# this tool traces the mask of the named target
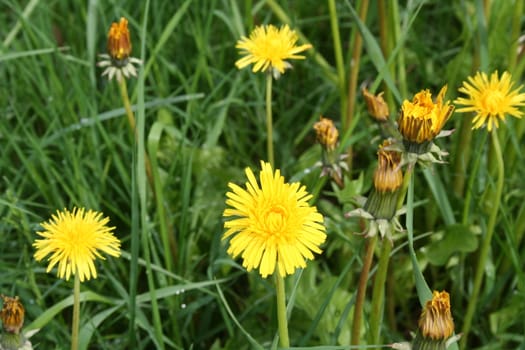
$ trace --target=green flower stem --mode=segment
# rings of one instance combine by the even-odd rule
[[[369,323],[370,324],[369,341],[370,345],[379,344],[380,334],[380,328],[383,317],[383,309],[385,290],[386,281],[389,263],[390,254],[392,250],[392,245],[388,240],[383,240],[382,244],[381,253],[378,264],[378,268],[376,272],[372,294],[372,298]]]
[[[490,248],[496,222],[501,197],[503,188],[504,174],[504,164],[500,145],[498,135],[495,131],[491,131],[491,135],[494,153],[497,169],[497,175],[496,186],[492,202],[494,206],[491,210],[487,226],[486,234],[483,240],[476,269],[472,293],[468,305],[464,320],[462,331],[463,335],[460,344],[460,349],[465,349],[474,314],[476,309],[486,262]]]
[[[118,81],[119,85],[120,92],[122,100],[126,113],[130,127],[135,137],[136,124],[136,121],[132,110],[127,90],[126,79],[123,78]]]
[[[289,348],[290,346],[289,338],[288,333],[288,325],[286,311],[286,301],[285,290],[284,279],[278,271],[275,275],[276,283],[277,308],[278,328],[281,348]]]
[[[389,259],[392,248],[392,245],[388,242],[383,242],[378,267],[374,281],[371,305],[370,319],[369,344],[378,344],[380,336],[380,329],[382,318],[382,312],[384,300],[386,281],[389,263]],[[397,210],[402,207],[409,185],[411,182],[414,165],[410,163],[403,177],[403,183],[399,191],[399,195],[397,198]]]
[[[362,321],[364,300],[365,300],[366,291],[369,273],[372,262],[377,241],[377,234],[367,240],[367,244],[363,264],[360,275],[359,281],[354,308],[354,312],[351,336],[351,345],[358,345],[360,341],[360,333]]]
[[[266,80],[266,115],[267,137],[267,153],[268,159],[273,169],[275,165],[274,159],[273,142],[273,130],[272,107],[272,78],[271,67],[266,75],[267,79]]]
[[[383,305],[385,298],[385,288],[388,269],[388,265],[390,261],[390,253],[392,250],[392,244],[386,240],[383,240],[381,248],[381,253],[374,281],[374,288],[372,291],[372,305],[370,309],[370,320],[369,344],[373,345],[375,344],[379,344],[379,331],[381,328],[381,322],[383,318]]]
[[[337,13],[336,7],[335,0],[328,0],[330,19],[332,36],[333,40],[334,48],[334,54],[335,58],[338,81],[338,85],[340,98],[340,103],[341,113],[343,114],[347,112],[347,108],[345,72],[344,62],[343,58],[340,35]],[[342,115],[342,119],[345,120],[347,116]]]
[[[123,78],[118,81],[120,93],[130,128],[133,134],[135,141],[137,137],[136,130],[136,120],[133,113],[127,89],[126,80],[127,79]],[[148,180],[148,182],[151,187],[153,193],[155,193],[154,189],[154,185],[153,178],[150,161],[150,160],[146,153],[145,160],[146,173]]]
[[[71,350],[78,350],[78,342],[80,314],[80,280],[78,274],[78,270],[74,276],[73,303],[73,314],[72,325],[71,346]]]

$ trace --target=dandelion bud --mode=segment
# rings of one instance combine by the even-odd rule
[[[401,158],[401,154],[395,151],[386,149],[392,144],[392,140],[388,139],[383,142],[378,151],[378,164],[374,174],[374,188],[371,193],[366,202],[364,208],[377,219],[385,219],[390,220],[396,212],[397,206],[398,191],[402,184],[403,180],[403,174],[400,166]]]
[[[378,150],[378,165],[374,173],[374,186],[377,191],[382,192],[393,192],[397,190],[401,187],[403,180],[403,174],[400,166],[401,158],[401,154],[395,151],[384,149],[393,143],[391,140],[385,140]]]
[[[444,96],[448,87],[444,86],[439,93],[434,103],[432,100],[430,90],[423,90],[415,95],[412,102],[405,100],[402,105],[400,115],[398,121],[398,127],[401,134],[407,151],[411,153],[421,154],[429,152],[432,141],[439,133],[454,110],[454,106],[449,105],[449,100],[444,104]]]
[[[6,296],[2,295],[0,296],[3,300],[3,307],[0,312],[0,318],[2,321],[3,327],[6,332],[18,334],[24,323],[24,318],[25,310],[23,306],[19,300],[18,295],[13,298]]]
[[[118,23],[114,22],[111,26],[108,33],[108,38],[107,47],[108,53],[112,59],[118,62],[123,61],[127,59],[131,53],[132,47],[130,39],[130,34],[128,28],[128,21],[126,18],[122,17]]]
[[[434,290],[432,299],[425,304],[418,323],[419,328],[413,346],[413,350],[445,350],[447,347],[447,340],[452,337],[454,330],[454,324],[450,308],[450,301],[449,294],[445,291],[439,292]]]
[[[367,106],[368,112],[375,120],[380,121],[384,121],[388,120],[389,110],[388,106],[383,98],[383,91],[377,95],[372,94],[365,88],[363,88],[362,92]]]
[[[329,151],[333,151],[337,145],[339,133],[332,120],[321,116],[319,122],[314,123],[314,129],[315,129],[318,142]]]

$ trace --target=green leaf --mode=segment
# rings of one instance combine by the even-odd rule
[[[472,227],[460,224],[448,226],[445,230],[444,235],[442,239],[433,243],[428,246],[428,254],[427,256],[431,264],[441,266],[446,264],[452,254],[461,252],[468,253],[476,250],[478,246],[478,239]]]

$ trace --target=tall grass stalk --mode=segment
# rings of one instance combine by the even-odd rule
[[[478,298],[481,290],[481,286],[490,249],[499,211],[501,196],[503,191],[504,175],[504,163],[498,135],[495,129],[491,133],[491,139],[495,157],[497,173],[495,188],[491,202],[492,206],[489,217],[478,260],[476,267],[472,289],[464,319],[462,331],[463,335],[460,344],[460,349],[466,349],[468,337],[475,312],[479,306],[478,303]]]
[[[338,17],[337,14],[337,10],[335,0],[328,0],[328,5],[330,18],[331,30],[334,48],[334,55],[336,64],[336,68],[338,80],[338,87],[340,98],[341,120],[346,120],[347,105],[348,101],[346,97],[346,86],[345,73],[344,60],[342,51]]]
[[[352,53],[350,59],[348,86],[348,104],[347,102],[348,109],[346,113],[346,118],[343,122],[343,132],[345,132],[352,123],[355,108],[357,93],[358,78],[361,55],[362,55],[362,37],[359,30],[356,25],[353,31],[353,38]],[[358,7],[359,19],[364,23],[366,19],[369,4],[369,0],[360,0]],[[351,154],[351,148],[348,153]]]

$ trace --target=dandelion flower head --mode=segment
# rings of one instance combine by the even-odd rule
[[[222,216],[232,219],[225,222],[225,232],[222,239],[231,238],[227,252],[234,258],[241,255],[244,267],[249,271],[257,268],[263,278],[273,274],[275,270],[282,276],[295,273],[296,268],[303,268],[307,265],[305,259],[313,260],[314,256],[312,252],[321,253],[320,245],[326,240],[325,228],[323,224],[323,217],[317,210],[315,206],[310,206],[307,201],[312,197],[300,183],[285,183],[284,179],[279,170],[273,171],[270,164],[261,162],[262,169],[259,174],[259,183],[250,167],[245,170],[248,180],[244,188],[233,183],[229,183],[230,190],[227,194],[227,207]]]
[[[389,150],[388,147],[392,145],[393,141],[391,139],[387,139],[379,146],[378,155],[378,164],[373,176],[373,180],[375,189],[380,192],[392,192],[397,190],[401,187],[403,180],[403,174],[401,168],[401,155],[398,151]]]
[[[432,299],[427,302],[423,310],[419,320],[419,328],[423,336],[434,340],[447,339],[454,333],[454,324],[450,308],[450,299],[449,294],[445,291],[439,292],[434,290]]]
[[[333,151],[336,147],[338,141],[339,133],[332,120],[328,118],[325,118],[321,116],[319,121],[314,124],[314,129],[316,132],[316,137],[319,143],[328,150]]]
[[[68,279],[77,273],[81,282],[98,277],[94,262],[96,258],[104,259],[100,252],[116,257],[120,257],[120,241],[113,234],[114,227],[108,227],[109,218],[103,218],[101,213],[90,210],[86,212],[84,208],[74,208],[73,211],[59,211],[47,222],[41,224],[45,231],[36,233],[44,239],[36,239],[33,245],[36,249],[34,256],[38,262],[50,254],[47,270],[48,273],[54,266],[58,264],[58,277]]]
[[[25,310],[17,295],[14,298],[3,295],[0,295],[0,298],[3,299],[3,306],[0,312],[0,318],[2,321],[3,327],[6,332],[18,334],[24,323]]]
[[[284,73],[286,68],[291,68],[291,64],[284,60],[291,59],[304,59],[305,57],[297,54],[312,47],[310,44],[306,44],[298,46],[296,44],[298,37],[295,31],[290,29],[288,25],[284,25],[279,29],[272,25],[263,25],[255,28],[248,38],[243,36],[236,44],[236,48],[240,49],[245,56],[235,62],[235,64],[239,70],[253,63],[254,63],[252,70],[254,72],[271,70],[272,74],[277,78]]]
[[[432,141],[438,135],[445,123],[450,118],[455,106],[449,105],[449,101],[444,102],[444,97],[447,90],[446,84],[440,91],[434,103],[429,90],[422,90],[415,95],[412,101],[405,100],[402,105],[398,123],[399,130],[405,140],[419,144]]]
[[[119,81],[124,77],[136,76],[137,72],[135,64],[139,65],[143,62],[136,58],[130,56],[132,48],[128,26],[128,21],[126,18],[122,17],[118,23],[113,22],[108,32],[107,51],[109,53],[99,55],[102,59],[97,65],[101,67],[106,67],[101,76],[107,75],[110,81],[115,75]]]
[[[494,128],[499,128],[499,120],[504,121],[507,114],[520,119],[524,113],[517,108],[525,105],[525,93],[520,93],[522,86],[512,89],[514,84],[510,73],[505,72],[498,78],[498,71],[491,73],[490,80],[484,72],[477,72],[475,76],[468,78],[459,89],[458,91],[468,96],[457,98],[454,102],[465,107],[458,108],[457,112],[474,112],[475,116],[473,120],[473,130],[486,125],[489,132]]]
[[[379,94],[375,95],[371,93],[365,88],[363,88],[362,93],[364,97],[368,112],[375,120],[380,121],[384,121],[388,120],[389,113],[389,109],[387,104],[383,97],[384,92],[380,92]]]

